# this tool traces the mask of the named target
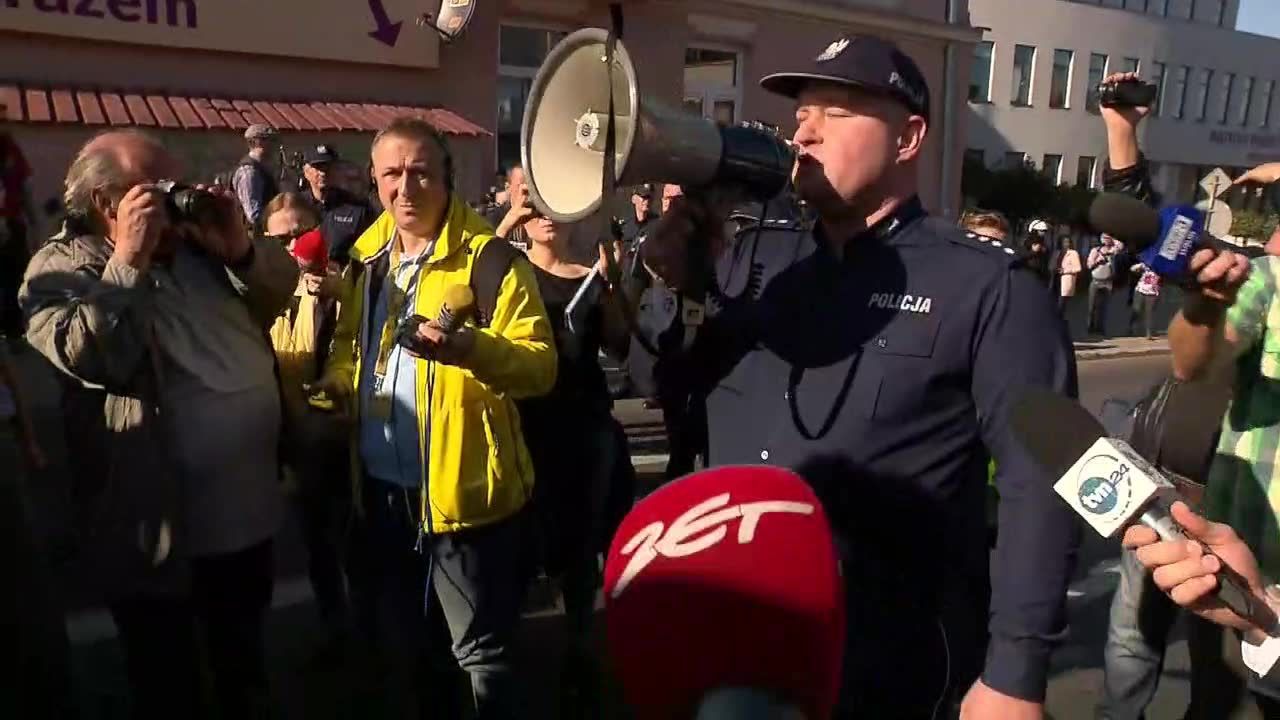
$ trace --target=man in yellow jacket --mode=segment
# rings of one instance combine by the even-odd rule
[[[442,137],[429,125],[417,119],[400,119],[376,136],[372,148],[373,171],[385,212],[354,244],[331,356],[321,388],[354,410],[356,479],[363,504],[358,542],[365,588],[374,617],[374,637],[386,661],[387,699],[398,706],[394,716],[419,717],[426,708],[438,712],[451,687],[425,687],[420,678],[428,616],[441,611],[452,636],[454,657],[470,675],[479,718],[516,718],[520,713],[510,650],[529,576],[527,527],[522,510],[531,496],[534,478],[513,400],[547,393],[555,383],[556,359],[551,329],[530,268],[521,258],[514,261],[504,277],[486,327],[471,326],[446,335],[433,322],[420,326],[416,353],[396,343],[396,328],[409,315],[438,318],[446,288],[468,283],[475,260],[493,238],[490,226],[452,193],[452,162]]]

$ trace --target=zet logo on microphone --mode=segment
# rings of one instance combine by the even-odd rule
[[[1077,497],[1079,504],[1085,511],[1098,516],[1103,521],[1125,516],[1132,500],[1133,489],[1130,477],[1131,469],[1124,459],[1107,454],[1100,454],[1087,459],[1077,474],[1078,482]]]

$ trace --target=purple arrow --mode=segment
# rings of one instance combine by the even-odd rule
[[[403,24],[401,21],[392,23],[383,4],[382,0],[367,0],[376,25],[376,29],[368,33],[369,36],[390,47],[395,47]]]

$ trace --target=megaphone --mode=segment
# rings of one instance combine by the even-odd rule
[[[521,156],[530,198],[541,214],[559,222],[577,222],[595,213],[603,204],[602,181],[611,89],[614,106],[616,188],[654,181],[681,185],[687,192],[710,186],[728,187],[750,199],[765,200],[775,197],[789,182],[795,159],[787,141],[758,126],[722,126],[640,95],[635,67],[622,41],[615,44],[612,73],[606,64],[608,31],[589,27],[568,35],[551,51],[532,82],[522,125]]]

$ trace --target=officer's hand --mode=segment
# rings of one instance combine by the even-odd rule
[[[1246,581],[1254,595],[1265,603],[1260,572],[1254,555],[1230,526],[1209,521],[1193,512],[1183,501],[1172,505],[1172,516],[1188,535],[1189,539],[1162,543],[1154,530],[1140,525],[1129,528],[1124,535],[1124,547],[1135,550],[1137,559],[1151,572],[1155,584],[1177,604],[1216,624],[1247,632],[1261,630],[1252,620],[1237,615],[1223,604],[1215,594],[1220,584],[1217,575],[1224,562]],[[1204,554],[1207,546],[1214,555]]]
[[[1044,720],[1043,705],[1005,695],[988,687],[979,678],[967,693],[961,705],[960,720]]]
[[[1206,248],[1196,252],[1190,257],[1189,272],[1194,278],[1194,286],[1188,290],[1195,296],[1229,305],[1233,303],[1240,288],[1249,276],[1250,268],[1249,260],[1246,256],[1227,250],[1218,250]]]
[[[704,237],[711,259],[718,257],[728,243],[723,233],[731,207],[727,198],[692,196],[672,197],[670,208],[661,215],[656,225],[640,248],[641,257],[646,265],[669,286],[677,289],[686,286],[688,279],[688,247],[700,233]]]
[[[1280,180],[1280,162],[1273,162],[1258,166],[1246,172],[1234,181],[1233,185],[1253,184],[1262,185],[1268,185],[1273,184]]]
[[[1136,130],[1137,126],[1153,111],[1149,105],[1140,107],[1101,107],[1100,111],[1104,121],[1109,128]],[[1103,84],[1119,83],[1140,80],[1139,74],[1134,72],[1128,73],[1116,73],[1108,76],[1103,80]],[[1093,92],[1097,89],[1090,87],[1088,91]]]

